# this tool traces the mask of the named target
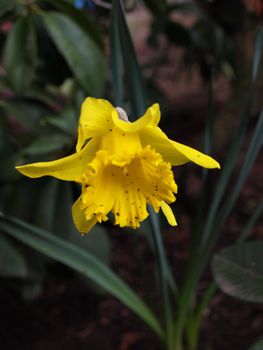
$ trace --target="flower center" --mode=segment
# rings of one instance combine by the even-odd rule
[[[164,201],[170,203],[176,200],[174,195],[177,191],[177,187],[174,181],[170,164],[163,161],[160,155],[153,150],[149,145],[146,148],[137,150],[132,156],[123,158],[104,149],[97,152],[95,158],[89,165],[87,170],[77,181],[83,184],[82,199],[82,206],[87,220],[89,220],[95,215],[98,222],[107,220],[107,214],[111,211],[115,217],[115,223],[121,227],[128,226],[134,228],[139,227],[141,222],[148,216],[147,208],[147,204],[152,205],[155,211],[158,212]]]

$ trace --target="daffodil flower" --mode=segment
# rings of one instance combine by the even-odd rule
[[[42,162],[19,166],[15,169],[32,179],[48,175],[63,180],[76,182],[82,185],[82,192],[72,209],[74,223],[80,232],[87,233],[98,222],[106,221],[110,212],[114,215],[116,226],[138,228],[141,222],[148,217],[147,205],[152,206],[157,213],[161,208],[170,225],[177,225],[173,212],[168,204],[174,202],[177,191],[177,186],[173,178],[172,166],[177,166],[191,161],[205,168],[220,168],[219,164],[211,157],[189,147],[171,140],[165,135],[158,126],[160,119],[160,112],[159,105],[155,104],[148,108],[144,116],[133,122],[129,122],[125,111],[118,107],[114,108],[111,103],[105,100],[88,97],[83,103],[79,120],[78,137],[75,153],[64,158],[48,162]]]

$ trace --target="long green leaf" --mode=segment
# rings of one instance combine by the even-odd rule
[[[262,148],[263,142],[263,110],[262,110],[250,144],[238,178],[235,185],[233,190],[230,194],[226,200],[224,205],[221,211],[218,216],[219,225],[221,228],[224,224],[233,207],[248,176],[260,149]]]
[[[18,278],[26,277],[28,272],[26,262],[23,256],[19,251],[3,234],[4,233],[0,233],[0,276],[3,277],[20,277]]]
[[[6,45],[4,51],[4,65],[6,69],[7,73],[7,77],[13,89],[17,91],[18,93],[22,93],[31,83],[33,78],[36,61],[37,54],[36,39],[36,34],[34,28],[33,22],[30,16],[26,16],[18,19],[14,25],[7,39]]]
[[[260,69],[260,64],[262,59],[263,45],[263,29],[261,28],[260,28],[257,34],[255,46],[254,61],[253,60],[252,75],[252,80],[255,82],[257,78],[259,69]]]
[[[66,265],[83,274],[89,278],[110,293],[116,297],[132,310],[154,330],[158,336],[163,337],[163,332],[158,321],[151,311],[137,295],[113,272],[104,264],[92,255],[84,250],[77,247],[47,232],[15,218],[4,216],[0,216],[0,227],[2,231],[24,243],[34,249]]]
[[[7,117],[1,105],[0,108],[0,160],[1,158],[0,167],[0,181],[4,181],[9,180],[12,178],[14,162],[14,155],[12,147],[11,137]]]
[[[94,41],[102,48],[103,46],[103,42],[101,34],[98,29],[98,26],[94,26],[94,24],[90,21],[89,17],[85,14],[85,12],[78,9],[72,5],[67,1],[63,0],[45,0],[69,17],[77,24],[87,33],[87,35],[91,36]]]
[[[55,151],[61,151],[65,146],[70,144],[71,143],[71,139],[67,136],[59,134],[50,134],[52,135],[48,135],[40,136],[29,145],[20,152],[24,155],[30,156],[41,155],[47,155]]]
[[[18,99],[12,98],[7,100],[2,103],[3,108],[7,114],[12,115],[13,118],[27,130],[31,130],[36,133],[40,133],[48,127],[43,123],[43,119],[52,113],[50,109],[38,103],[32,101],[28,101],[23,99]]]
[[[259,218],[263,211],[263,198],[260,203],[257,207],[253,214],[248,221],[246,225],[243,229],[239,237],[238,242],[240,242],[244,240],[248,235],[251,231],[253,227]]]
[[[98,97],[101,95],[104,88],[106,77],[106,64],[101,49],[87,33],[70,18],[60,13],[54,12],[47,12],[42,16],[47,29],[55,43],[58,49],[62,54],[81,85],[85,90],[88,93],[93,96]]]
[[[109,36],[110,42],[110,61],[112,77],[113,86],[114,94],[114,98],[116,106],[123,106],[123,95],[122,97],[123,90],[123,86],[122,82],[123,76],[123,68],[122,51],[120,39],[120,33],[118,20],[119,14],[119,10],[118,5],[115,0],[111,13],[110,30]]]
[[[116,11],[116,20],[118,20],[118,28],[119,36],[121,44],[123,56],[125,69],[125,76],[127,80],[129,91],[129,95],[131,100],[132,116],[132,121],[138,118],[144,114],[147,105],[146,102],[146,95],[144,90],[142,77],[140,67],[138,63],[134,47],[131,38],[125,16],[124,10],[121,1],[118,0],[114,2],[113,11]]]

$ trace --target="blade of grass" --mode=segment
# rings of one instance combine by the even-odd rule
[[[210,238],[215,219],[217,215],[219,206],[220,206],[223,197],[231,175],[232,175],[241,148],[243,143],[247,128],[249,119],[249,112],[251,107],[252,101],[252,96],[251,89],[246,104],[243,110],[241,120],[236,133],[230,146],[227,158],[223,167],[221,171],[221,175],[218,182],[215,190],[214,195],[208,215],[206,224],[202,239],[202,248],[206,245]]]
[[[215,292],[217,288],[215,283],[211,282],[206,289],[202,298],[198,305],[197,309],[194,311],[192,317],[190,316],[189,320],[187,322],[187,328],[186,330],[187,334],[187,338],[190,350],[194,350],[196,349],[198,345],[199,333],[204,314],[206,309],[214,295]]]
[[[246,239],[246,238],[249,234],[262,213],[263,209],[263,200],[262,200],[251,217],[247,224],[244,228],[238,240],[238,242],[241,242]]]
[[[252,78],[253,82],[255,82],[257,78],[259,69],[260,69],[260,65],[262,57],[263,49],[263,30],[261,27],[258,31],[256,38],[255,46],[255,50],[253,62],[252,73]]]
[[[119,31],[119,35],[121,44],[125,69],[125,76],[127,80],[131,101],[131,105],[133,117],[132,119],[134,120],[143,115],[145,111],[146,107],[146,96],[145,91],[143,87],[143,82],[140,67],[138,63],[136,53],[133,45],[128,26],[126,20],[123,6],[122,1],[118,0],[115,3],[116,8]]]
[[[193,236],[191,240],[191,251],[188,266],[191,266],[192,261],[195,257],[200,245],[200,241],[202,237],[201,233],[204,223],[204,219],[206,211],[207,197],[207,183],[208,169],[203,168],[203,173],[202,186],[200,192],[200,199],[197,208],[196,215],[193,226]],[[212,150],[212,144],[214,125],[214,104],[213,81],[213,71],[211,71],[210,78],[207,84],[207,97],[208,99],[207,110],[208,108],[205,125],[204,146],[204,154],[210,154]]]
[[[32,225],[15,218],[6,216],[1,213],[0,220],[0,227],[2,231],[36,250],[58,261],[83,274],[120,300],[133,311],[152,328],[159,337],[163,338],[163,331],[158,321],[150,309],[146,305],[131,289],[128,285],[124,282],[111,270],[94,256],[72,244]]]
[[[258,154],[258,153],[262,146],[263,142],[263,108],[262,110],[256,127],[248,150],[240,172],[237,180],[233,190],[227,198],[223,206],[218,215],[217,222],[218,223],[216,231],[218,231],[222,228],[235,204],[243,186],[249,174]]]

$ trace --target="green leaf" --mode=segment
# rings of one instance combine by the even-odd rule
[[[34,27],[33,22],[30,16],[26,16],[17,20],[8,36],[4,50],[3,62],[6,70],[8,79],[12,87],[15,91],[19,93],[23,93],[26,88],[32,83],[37,56],[36,35]]]
[[[242,231],[238,240],[240,242],[245,239],[246,239],[249,234],[251,231],[254,225],[257,221],[261,215],[263,211],[263,198],[260,203],[257,206],[253,214],[254,215],[251,215],[246,225],[244,226]]]
[[[47,123],[55,127],[68,135],[75,136],[77,133],[77,120],[76,116],[78,115],[77,111],[72,108],[67,108],[62,111],[60,115],[56,115],[49,117],[46,119]]]
[[[36,101],[43,104],[47,105],[49,108],[54,109],[54,107],[59,107],[59,103],[64,103],[64,101],[57,93],[48,91],[48,89],[46,89],[46,86],[41,86],[38,84],[31,84],[29,88],[27,90],[24,95],[25,98]],[[42,59],[44,59],[43,56]]]
[[[19,278],[28,276],[27,275],[27,268],[26,263],[22,255],[19,251],[3,234],[4,233],[0,233],[0,276],[5,277],[19,277]]]
[[[248,301],[262,303],[263,301],[263,262],[262,257],[263,245],[263,241],[253,241],[249,242],[241,243],[230,246],[224,249],[213,257],[212,266],[213,273],[215,280],[218,285],[225,293],[237,298]]]
[[[46,125],[44,119],[47,116],[51,114],[51,110],[41,104],[20,99],[10,99],[3,102],[2,105],[5,111],[13,118],[19,123],[21,123],[26,129],[30,129],[38,133],[45,129]]]
[[[255,48],[254,58],[252,70],[252,78],[254,82],[256,81],[258,74],[262,57],[263,45],[263,29],[261,28],[260,28],[257,34]]]
[[[140,67],[138,63],[135,51],[131,38],[125,17],[124,10],[122,4],[119,0],[116,0],[113,4],[112,12],[115,13],[115,20],[118,21],[118,29],[115,37],[116,39],[118,34],[121,45],[122,50],[125,69],[125,76],[127,80],[128,85],[132,111],[133,116],[132,116],[131,120],[135,120],[144,114],[146,109],[146,96],[145,91],[143,85],[143,81],[141,72]]]
[[[223,207],[219,215],[219,219],[220,225],[223,225],[237,200],[237,199],[246,180],[255,161],[259,151],[262,147],[263,143],[263,108],[259,117],[258,122],[255,128],[249,147],[241,168],[238,178],[236,180],[234,187],[227,198]]]
[[[98,29],[98,26],[91,23],[89,18],[85,13],[85,12],[78,9],[70,4],[69,2],[61,0],[45,0],[69,17],[79,26],[87,33],[87,35],[91,36],[96,43],[102,48],[103,46],[103,42],[101,34]]]
[[[4,180],[5,181],[9,180],[13,177],[14,171],[14,155],[12,149],[10,133],[9,127],[7,122],[7,118],[1,106],[0,108],[0,160],[1,158],[0,167],[0,180]]]
[[[41,228],[49,231],[53,231],[53,227],[56,208],[56,200],[58,189],[60,185],[59,180],[52,178],[46,178],[42,180],[42,183],[39,187],[37,199],[35,206],[35,213],[33,223]],[[60,201],[64,204],[64,202],[60,197]]]
[[[86,276],[110,293],[116,297],[137,314],[143,320],[161,337],[163,337],[163,332],[158,321],[150,309],[146,305],[131,289],[128,285],[124,282],[112,271],[104,264],[88,252],[73,245],[45,231],[15,218],[9,217],[2,215],[0,218],[0,227],[4,232],[34,249],[70,267]]]
[[[263,339],[259,341],[250,347],[249,350],[263,350]]]
[[[36,181],[29,181],[24,177],[20,176],[15,168],[14,171],[19,179],[20,177],[22,181],[17,181],[10,186],[8,193],[6,196],[3,207],[3,211],[9,215],[13,215],[22,219],[28,221],[34,220],[36,215],[35,209],[37,204],[39,200],[39,195],[41,188],[42,184],[44,183],[45,179],[40,179]]]
[[[69,137],[64,135],[55,134],[53,135],[47,135],[38,137],[35,141],[33,141],[30,145],[23,149],[22,154],[27,156],[44,155],[51,153],[58,150],[60,151],[67,145],[71,142],[70,138]]]
[[[6,12],[11,10],[15,7],[16,3],[16,0],[1,0],[0,7],[0,16],[2,15]]]
[[[114,100],[116,106],[123,106],[123,86],[122,82],[123,78],[123,70],[122,49],[120,39],[120,34],[118,18],[119,16],[119,9],[117,4],[115,0],[115,2],[111,12],[110,27],[109,40],[110,38],[110,63],[111,67],[112,79],[114,94]]]
[[[72,230],[69,238],[70,242],[71,242],[93,255],[98,259],[106,264],[108,264],[110,260],[110,256],[111,246],[110,241],[105,230],[102,226],[96,225],[87,236],[80,235],[76,230]]]
[[[101,50],[91,37],[80,27],[68,17],[62,14],[55,12],[46,12],[42,17],[48,31],[55,43],[58,49],[64,57],[77,79],[86,91],[88,93],[94,96],[100,96],[104,88],[106,76],[106,67],[104,58]]]

